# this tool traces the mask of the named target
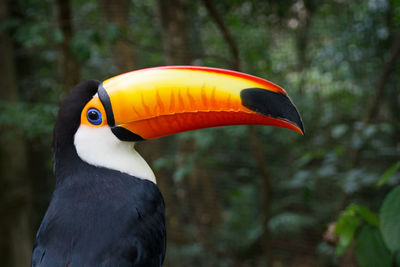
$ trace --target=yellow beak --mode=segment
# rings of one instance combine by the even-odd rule
[[[204,67],[182,66],[167,66],[140,70],[127,73],[106,80],[99,86],[98,93],[85,107],[82,112],[81,123],[89,124],[85,115],[90,108],[96,108],[102,113],[115,135],[123,141],[134,141],[146,139],[151,139],[176,133],[197,129],[219,126],[249,124],[270,125],[288,128],[303,134],[304,130],[301,118],[295,106],[282,88],[266,80],[242,73],[220,69]]]

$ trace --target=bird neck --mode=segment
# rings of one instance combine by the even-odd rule
[[[82,161],[87,164],[97,167],[101,167],[114,170],[156,183],[154,173],[146,162],[134,148],[134,143],[130,142],[122,142],[113,134],[108,126],[102,127],[93,127],[80,125],[74,136],[73,144],[68,145],[58,151],[55,156],[56,160],[56,173],[59,168],[64,171],[75,171],[76,165],[78,161]],[[64,164],[71,164],[71,166],[67,166]]]
[[[134,142],[124,142],[119,140],[112,132],[109,126],[99,127],[92,127],[84,125],[81,125],[76,132],[74,138],[74,145],[78,155],[81,159],[89,164],[99,167],[102,167],[115,170],[143,179],[156,183],[156,180],[153,172],[147,163],[134,148]]]

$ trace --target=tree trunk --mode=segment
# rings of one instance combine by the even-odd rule
[[[236,42],[233,38],[231,33],[228,28],[225,24],[223,19],[217,10],[215,6],[212,1],[213,0],[203,0],[203,2],[209,14],[216,24],[223,37],[225,40],[231,54],[231,68],[235,70],[240,71],[240,62],[239,51]]]
[[[61,31],[63,38],[60,49],[61,50],[60,57],[61,84],[65,92],[67,92],[80,82],[80,66],[78,61],[76,57],[72,52],[71,46],[73,38],[73,30],[71,9],[69,0],[56,0],[56,8],[58,25]]]
[[[316,7],[313,0],[305,0],[303,9],[299,11],[299,16],[300,24],[297,30],[296,35],[296,42],[297,64],[297,72],[301,72],[300,78],[299,85],[298,85],[300,93],[304,93],[304,85],[306,81],[306,77],[303,73],[311,64],[308,54],[309,33],[311,26],[311,19]]]
[[[366,115],[363,119],[364,124],[367,125],[371,123],[377,116],[379,112],[379,107],[382,101],[385,86],[388,82],[397,62],[400,55],[400,33],[398,33],[391,45],[391,53],[389,58],[385,62],[383,66],[378,79],[375,86],[373,94],[371,96],[369,105],[366,110],[367,110]],[[356,149],[352,151],[352,156],[349,162],[349,168],[354,168],[359,162],[361,158],[361,154],[365,147],[367,143],[365,141],[361,146]],[[344,205],[348,205],[345,202]],[[360,134],[359,132],[356,134]]]
[[[127,0],[99,0],[99,4],[105,17],[108,24],[112,24],[117,26],[119,33],[116,40],[112,40],[110,55],[112,56],[113,61],[117,68],[120,73],[128,72],[133,70],[136,68],[135,55],[135,50],[132,43],[128,41],[127,34],[129,27],[129,18],[130,2]]]
[[[390,57],[386,60],[375,86],[375,90],[371,98],[371,101],[366,114],[364,121],[367,124],[373,121],[373,119],[377,116],[383,95],[383,93],[385,86],[389,80],[390,76],[394,69],[396,63],[400,54],[400,34],[399,32],[392,42],[390,51],[391,51]]]
[[[162,31],[164,50],[167,65],[187,65],[191,64],[192,58],[189,48],[189,38],[187,26],[189,25],[187,15],[189,7],[189,1],[185,0],[159,0],[158,3]]]
[[[32,232],[30,228],[31,198],[31,183],[27,168],[26,148],[24,139],[17,129],[6,129],[1,126],[0,131],[1,142],[0,155],[1,164],[0,169],[1,173],[0,178],[0,199],[1,234],[2,238],[0,240],[2,251],[2,263],[6,266],[13,266],[18,267],[29,266],[32,248]],[[12,39],[7,31],[0,31],[0,70],[2,74],[2,79],[0,79],[0,100],[5,102],[14,103],[19,100],[19,96],[16,71],[14,61],[14,52]],[[0,0],[0,23],[2,26],[8,17],[6,0]]]

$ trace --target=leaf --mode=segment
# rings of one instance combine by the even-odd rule
[[[379,220],[377,216],[370,210],[366,207],[361,205],[351,204],[342,212],[339,218],[335,229],[335,233],[339,235],[339,241],[336,250],[337,255],[342,255],[345,251],[350,245],[353,240],[354,234],[361,222],[360,221],[358,215],[371,225],[378,227],[379,225]]]
[[[398,161],[385,171],[385,172],[381,177],[377,183],[376,185],[379,187],[387,183],[387,182],[395,173],[400,167],[400,161]]]
[[[381,221],[380,227],[384,240],[388,248],[393,252],[400,250],[400,186],[398,186],[391,191],[385,199],[381,207],[380,214],[380,223]]]
[[[336,250],[336,254],[339,256],[343,254],[350,245],[353,240],[354,234],[357,228],[360,224],[360,221],[353,209],[345,209],[341,214],[338,220],[335,228],[335,232],[339,237],[338,246],[337,244]]]
[[[366,207],[361,205],[356,205],[356,210],[357,214],[361,216],[361,217],[371,225],[374,226],[379,227],[379,218],[370,210]]]
[[[384,267],[392,267],[392,256],[390,252],[383,241],[381,234],[378,228],[373,226],[366,225],[362,227],[356,238],[356,243],[355,247],[356,257],[361,267],[377,267],[375,266]]]

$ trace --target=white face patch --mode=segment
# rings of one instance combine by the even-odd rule
[[[74,136],[74,142],[78,156],[84,161],[94,166],[103,167],[119,171],[139,178],[146,179],[155,183],[156,183],[155,175],[147,163],[134,148],[134,143],[120,141],[112,132],[108,126],[98,127],[92,127],[81,124]]]

